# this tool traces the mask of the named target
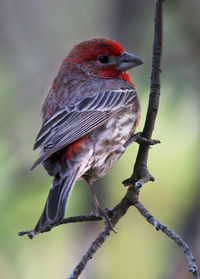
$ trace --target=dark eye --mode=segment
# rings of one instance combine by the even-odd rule
[[[105,55],[103,55],[99,57],[99,61],[104,64],[107,63],[108,63],[109,59],[109,57]]]

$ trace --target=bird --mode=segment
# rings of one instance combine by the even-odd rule
[[[106,38],[93,38],[76,44],[63,61],[53,82],[42,108],[42,125],[34,144],[34,150],[40,148],[40,155],[31,168],[32,170],[41,163],[53,180],[45,206],[40,218],[32,232],[32,236],[45,231],[50,230],[52,226],[59,222],[64,218],[66,206],[73,188],[76,181],[80,179],[84,180],[88,184],[92,194],[97,214],[104,220],[105,224],[112,228],[106,212],[100,205],[93,188],[93,182],[102,177],[110,171],[125,151],[131,140],[139,123],[141,111],[140,103],[137,91],[135,86],[130,79],[128,70],[143,63],[140,58],[130,53],[124,51],[120,43]]]

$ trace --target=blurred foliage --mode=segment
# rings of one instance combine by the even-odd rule
[[[138,130],[142,129],[147,106],[150,80],[154,1],[127,1],[57,0],[34,0],[5,0],[1,1],[0,18],[1,31],[0,36],[0,123],[1,127],[0,142],[0,171],[1,175],[0,216],[0,277],[5,279],[66,278],[103,225],[103,223],[63,225],[46,234],[41,234],[31,241],[27,237],[17,237],[17,231],[33,228],[41,213],[52,180],[41,167],[29,173],[29,167],[38,155],[31,152],[34,139],[40,127],[40,110],[44,97],[61,61],[74,44],[91,37],[102,36],[118,40],[126,49],[142,58],[145,64],[131,72],[131,76],[138,89],[142,106],[142,120]],[[198,12],[200,8],[200,2],[197,0],[165,1],[164,14],[164,48],[161,103],[155,129],[154,138],[159,138],[163,143],[152,148],[149,158],[149,167],[157,182],[145,185],[141,193],[141,200],[158,219],[180,233],[186,222],[187,215],[197,198],[197,175],[199,171],[199,117],[200,59],[199,45],[200,37]],[[143,278],[164,278],[169,272],[170,258],[184,258],[180,251],[174,249],[174,244],[161,234],[154,231],[133,208],[127,214],[116,227],[117,235],[111,235],[84,272],[81,278]],[[102,183],[95,187],[105,207],[113,207],[122,197],[126,190],[120,183],[131,174],[138,146],[133,144]],[[71,197],[67,212],[67,216],[91,212],[93,206],[88,188],[84,183],[78,182]],[[199,212],[196,212],[196,223],[199,218]]]

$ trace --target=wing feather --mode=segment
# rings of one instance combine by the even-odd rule
[[[33,164],[32,169],[40,163],[48,158],[53,154],[68,145],[106,123],[111,118],[125,107],[136,104],[137,100],[137,96],[135,88],[131,87],[127,87],[119,90],[108,90],[80,100],[73,105],[67,106],[56,110],[52,117],[44,122],[35,142],[34,149],[40,147],[42,151],[39,159]]]

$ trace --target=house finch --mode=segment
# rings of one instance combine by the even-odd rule
[[[50,175],[54,177],[44,210],[35,228],[32,232],[32,236],[37,233],[50,229],[52,225],[63,219],[66,205],[76,180],[81,178],[89,184],[94,200],[98,214],[102,217],[107,225],[110,225],[106,212],[100,207],[96,196],[92,187],[92,183],[103,176],[113,167],[125,150],[129,141],[132,137],[140,119],[140,105],[137,93],[134,85],[130,80],[129,75],[126,71],[133,67],[143,63],[138,57],[124,51],[122,47],[119,43],[103,38],[96,38],[76,44],[64,60],[43,105],[42,112],[43,121],[41,129],[36,139],[34,149],[40,147],[40,158],[33,164],[32,169],[41,163]]]

